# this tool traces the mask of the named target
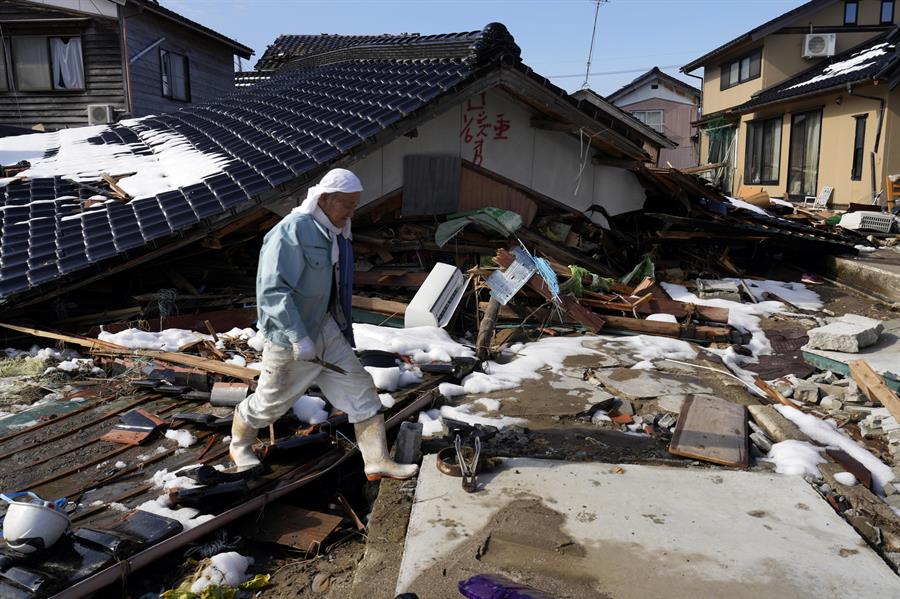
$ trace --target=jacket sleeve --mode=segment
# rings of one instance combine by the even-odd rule
[[[300,281],[305,267],[305,261],[295,222],[293,226],[281,226],[272,231],[271,237],[266,240],[260,253],[257,287],[257,303],[266,313],[270,321],[283,331],[292,343],[296,343],[308,336],[307,327],[302,321],[296,299]]]

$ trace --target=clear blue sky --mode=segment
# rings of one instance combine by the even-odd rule
[[[163,5],[235,39],[256,50],[247,71],[279,34],[371,34],[413,32],[427,34],[476,30],[495,20],[505,24],[521,48],[524,62],[570,92],[581,88],[590,44],[595,5],[592,0],[198,0],[161,0]],[[670,74],[682,77],[676,68],[762,23],[801,4],[805,0],[612,0],[601,5],[591,71],[598,73],[619,72],[590,77],[590,87],[602,94],[609,94],[656,64]],[[696,85],[697,79],[686,79]]]

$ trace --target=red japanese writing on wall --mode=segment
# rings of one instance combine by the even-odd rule
[[[504,113],[495,113],[491,116],[486,103],[486,93],[483,92],[468,99],[462,115],[462,127],[460,133],[460,138],[463,144],[472,148],[473,163],[480,166],[484,160],[485,141],[489,139],[501,141],[508,140],[508,133],[511,128],[511,122],[505,118]]]

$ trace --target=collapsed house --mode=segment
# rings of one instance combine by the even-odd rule
[[[478,284],[455,289],[459,302],[448,309],[454,332],[480,332],[463,345],[438,329],[433,343],[424,345],[385,327],[362,328],[356,343],[373,367],[391,370],[378,383],[392,428],[453,394],[510,388],[510,375],[476,371],[476,358],[491,354],[523,332],[548,336],[560,356],[574,350],[557,334],[583,331],[672,337],[710,346],[741,376],[741,391],[755,384],[737,351],[759,353],[761,328],[751,320],[787,304],[800,313],[814,305],[802,288],[743,278],[755,260],[784,253],[856,253],[865,236],[792,219],[729,198],[695,177],[645,164],[671,142],[599,98],[578,102],[523,64],[513,38],[501,24],[490,24],[480,32],[424,36],[281,36],[252,72],[239,75],[237,94],[175,112],[98,127],[0,139],[3,173],[0,293],[8,343],[44,336],[83,348],[108,372],[125,373],[125,378],[63,393],[68,412],[35,423],[20,417],[22,428],[0,438],[2,456],[21,465],[3,483],[83,502],[72,518],[77,527],[65,545],[86,557],[75,567],[65,552],[25,559],[0,556],[0,588],[14,596],[84,596],[333,471],[352,457],[355,449],[337,432],[347,417],[324,410],[325,399],[306,397],[262,443],[270,473],[253,481],[229,478],[214,467],[225,462],[229,399],[245,397],[258,375],[253,286],[259,243],[264,232],[303,200],[307,188],[332,166],[357,172],[366,187],[354,222],[355,272],[354,319],[376,325],[401,324],[438,261],[472,274]],[[608,396],[580,416],[593,423],[607,420],[658,443],[674,430],[674,416],[629,414]],[[744,410],[730,410],[730,450],[728,465],[746,467],[750,456]],[[155,329],[178,327],[211,334],[164,339],[150,350],[128,343],[136,321]],[[785,333],[783,350],[756,374],[782,377],[800,338]],[[490,291],[492,276],[526,268],[502,305]],[[723,310],[713,299],[743,297],[753,304]],[[466,413],[450,409],[443,425],[472,432],[454,419]],[[679,341],[660,355],[681,360],[685,342]],[[707,288],[695,278],[723,276],[735,279]],[[30,463],[22,448],[53,450]],[[674,455],[709,458],[703,446]],[[769,389],[760,403],[784,403]],[[522,247],[546,262],[531,265]],[[653,361],[638,354],[628,367]],[[77,465],[59,467],[70,452]],[[197,484],[171,487],[183,477]],[[551,362],[527,362],[534,371]],[[423,414],[423,428],[438,416]],[[609,384],[624,386],[632,374]],[[160,467],[150,481],[143,472]]]

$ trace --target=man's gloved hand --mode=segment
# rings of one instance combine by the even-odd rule
[[[302,360],[306,361],[311,360],[316,357],[316,350],[315,345],[309,337],[304,337],[301,341],[292,344],[292,349],[294,360]]]

